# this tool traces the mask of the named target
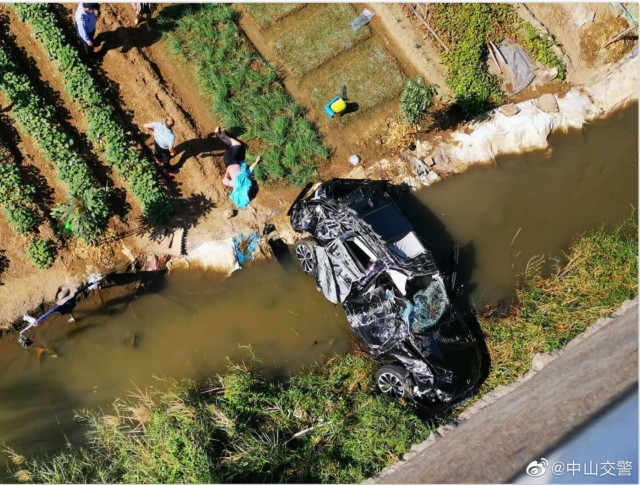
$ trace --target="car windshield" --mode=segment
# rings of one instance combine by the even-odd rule
[[[411,225],[404,215],[392,204],[388,203],[387,204],[367,211],[361,209],[361,214],[364,221],[370,225],[373,229],[383,240],[388,242],[405,235],[413,229]]]
[[[419,334],[424,333],[435,326],[446,312],[449,306],[449,302],[442,279],[440,278],[434,278],[429,285],[425,288],[416,292],[411,299],[403,313],[404,318],[410,331],[415,334]]]

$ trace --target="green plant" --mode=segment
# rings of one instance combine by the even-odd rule
[[[416,80],[408,80],[405,86],[400,99],[400,111],[405,120],[411,123],[417,124],[433,105],[433,98],[436,93],[436,87],[429,84],[425,84],[420,77]]]
[[[38,239],[32,239],[29,243],[27,247],[26,253],[30,260],[40,269],[45,269],[51,266],[55,259],[56,251],[54,245],[49,241]]]
[[[65,451],[52,458],[29,460],[24,464],[23,478],[29,475],[33,482],[177,483],[336,482],[356,483],[377,472],[407,451],[412,443],[426,438],[430,430],[416,417],[414,404],[389,398],[375,392],[370,378],[376,364],[369,358],[357,355],[342,355],[288,378],[276,379],[265,375],[252,365],[232,364],[225,375],[212,379],[207,388],[223,389],[223,392],[201,392],[194,383],[169,381],[148,393],[142,393],[132,402],[116,401],[109,415],[85,411],[81,415],[91,431],[88,446]]]
[[[65,203],[57,205],[51,212],[52,216],[60,220],[66,230],[91,244],[96,242],[97,237],[99,234],[95,229],[108,215],[108,209],[104,199],[102,190],[94,188],[89,188],[82,198],[76,197],[69,200]]]
[[[274,68],[258,55],[237,24],[237,16],[230,4],[201,4],[197,6],[185,6],[173,12],[174,18],[160,15],[159,28],[166,32],[169,52],[187,61],[193,67],[199,88],[210,99],[212,110],[221,117],[227,129],[244,132],[246,138],[259,141],[262,160],[256,169],[256,177],[260,180],[288,181],[296,185],[303,185],[315,175],[316,160],[328,157],[328,152],[312,125],[305,119],[303,111],[285,91]]]
[[[142,157],[135,148],[135,144],[130,135],[126,133],[102,90],[95,80],[90,70],[81,60],[77,51],[64,35],[50,6],[46,4],[15,3],[10,6],[16,10],[20,19],[29,23],[37,37],[42,43],[48,57],[57,62],[57,68],[62,74],[66,91],[79,105],[87,120],[89,138],[98,149],[104,150],[107,163],[116,169],[121,177],[126,181],[141,204],[144,218],[153,223],[166,223],[173,212],[173,204],[166,190],[159,182],[156,168],[152,162]]]
[[[473,116],[483,111],[489,105],[499,102],[504,96],[496,76],[487,73],[485,61],[488,55],[487,43],[491,41],[497,43],[506,37],[519,42],[530,52],[535,59],[548,66],[558,68],[560,77],[564,78],[565,70],[563,62],[552,50],[554,42],[552,38],[540,36],[533,26],[520,18],[511,5],[503,3],[488,4],[484,3],[462,3],[458,4],[431,4],[432,19],[436,29],[444,39],[450,49],[443,54],[443,59],[448,69],[448,82],[456,98],[456,102],[467,116]]]
[[[80,198],[91,197],[92,202],[87,201],[87,208],[97,207],[96,198],[102,198],[102,207],[106,204],[106,195],[103,190],[95,188],[97,183],[88,165],[73,148],[73,144],[69,135],[65,133],[57,122],[53,111],[35,91],[30,81],[11,57],[6,46],[0,44],[0,89],[12,103],[12,114],[22,131],[33,138],[47,159],[56,166],[58,177],[67,185],[70,196]],[[105,229],[108,213],[100,210],[92,215],[93,226],[85,234],[92,234],[87,241],[92,241]],[[21,212],[20,220],[24,219],[25,211]]]
[[[0,201],[7,219],[17,233],[26,235],[35,231],[40,221],[40,218],[36,210],[35,198],[36,190],[34,186],[25,183],[21,178],[18,166],[14,163],[13,158],[8,150],[4,146],[0,145]]]

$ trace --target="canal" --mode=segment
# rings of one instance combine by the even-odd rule
[[[79,305],[75,323],[68,323],[66,317],[53,318],[35,332],[35,344],[26,351],[18,345],[16,334],[0,338],[0,441],[24,454],[53,451],[68,443],[80,443],[83,429],[72,421],[76,409],[107,406],[115,397],[125,397],[137,387],[162,385],[161,377],[199,379],[224,370],[229,361],[247,360],[254,354],[268,370],[293,371],[331,354],[346,352],[352,347],[352,337],[342,310],[329,304],[316,289],[314,282],[295,266],[268,262],[255,263],[224,280],[216,274],[197,270],[175,272],[136,294],[115,287],[93,295]],[[579,131],[551,136],[549,149],[522,155],[501,157],[495,166],[477,166],[412,195],[401,203],[418,230],[441,256],[446,254],[454,240],[460,243],[463,261],[460,279],[475,306],[511,304],[516,278],[536,254],[559,259],[574,236],[603,224],[613,225],[631,214],[638,200],[638,107],[633,105]]]

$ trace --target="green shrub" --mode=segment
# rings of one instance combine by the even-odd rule
[[[400,110],[402,115],[408,122],[417,124],[433,105],[433,98],[436,93],[436,87],[432,85],[423,83],[422,79],[418,78],[417,80],[408,80],[405,86],[400,99]]]
[[[56,251],[52,243],[49,241],[38,239],[34,239],[29,242],[26,252],[29,259],[40,269],[45,269],[51,266],[55,259]]]
[[[101,223],[108,215],[108,208],[102,195],[104,193],[99,189],[89,188],[82,198],[77,197],[69,200],[65,203],[57,205],[51,212],[52,216],[59,220],[67,230],[75,236],[80,238],[91,244],[95,243],[99,234],[95,231],[95,227]]]

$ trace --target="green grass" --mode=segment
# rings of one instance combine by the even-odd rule
[[[487,44],[491,41],[497,44],[505,38],[520,44],[531,54],[534,59],[549,67],[556,67],[562,79],[565,74],[565,66],[552,50],[554,43],[553,38],[540,36],[533,26],[518,17],[511,5],[505,4],[462,3],[458,4],[430,4],[433,25],[450,49],[443,54],[443,60],[448,69],[448,83],[454,93],[455,101],[469,117],[481,112],[491,105],[499,102],[504,96],[499,84],[499,79],[487,72],[486,63],[489,54]]]
[[[319,75],[308,81],[310,99],[320,109],[334,96],[339,94],[342,85],[346,85],[349,101],[358,104],[358,112],[363,112],[389,99],[398,96],[403,87],[405,78],[395,60],[381,48],[367,42],[359,45],[335,59],[329,64],[331,68]]]
[[[304,28],[296,29],[289,29],[281,35],[273,39],[272,43],[276,51],[285,63],[289,71],[295,76],[300,76],[320,66],[335,56],[350,49],[362,40],[370,36],[372,30],[367,26],[354,32],[349,22],[358,15],[355,9],[351,4],[320,4],[307,6],[296,18]]]
[[[302,9],[306,5],[299,3],[248,3],[244,5],[244,7],[248,13],[261,28],[267,28],[278,21],[289,15]]]
[[[624,301],[637,295],[638,279],[638,221],[633,217],[620,224],[612,233],[602,229],[591,231],[575,240],[564,262],[550,278],[541,277],[542,259],[535,261],[530,267],[524,283],[517,291],[518,305],[511,316],[494,318],[481,321],[492,356],[492,372],[484,386],[487,391],[499,385],[509,384],[528,371],[534,354],[538,352],[549,352],[559,349],[582,332],[597,319],[611,313]]]
[[[410,403],[388,399],[374,392],[372,377],[377,365],[368,357],[348,353],[289,377],[273,379],[246,365],[232,365],[227,374],[199,387],[190,382],[171,383],[168,390],[142,394],[131,402],[117,401],[109,415],[94,412],[82,413],[88,426],[88,445],[65,450],[54,457],[27,459],[9,452],[16,480],[49,483],[123,482],[127,483],[226,482],[297,482],[358,483],[398,460],[412,445],[426,438],[431,430],[415,417],[415,407]],[[610,232],[601,229],[588,232],[575,240],[562,266],[548,279],[540,276],[540,260],[531,266],[518,293],[519,305],[511,316],[481,320],[492,359],[492,372],[480,391],[478,398],[499,385],[511,383],[529,370],[534,353],[557,350],[586,329],[592,322],[618,308],[622,302],[637,295],[638,253],[638,227],[635,215]]]
[[[169,52],[186,61],[194,70],[198,87],[211,103],[211,109],[216,116],[222,118],[224,126],[230,131],[240,133],[245,139],[260,141],[258,149],[262,159],[256,170],[256,176],[259,180],[286,181],[295,185],[302,185],[314,177],[316,172],[315,166],[317,161],[328,156],[328,150],[323,144],[317,132],[305,117],[303,111],[285,91],[274,68],[267,63],[254,49],[237,24],[237,13],[227,4],[202,4],[197,6],[182,5],[163,10],[164,15],[160,19],[160,29],[167,33]]]
[[[225,376],[217,378],[198,391],[193,382],[169,383],[168,390],[145,394],[130,402],[117,401],[109,414],[82,413],[90,431],[88,445],[83,448],[67,450],[50,459],[28,461],[23,471],[16,475],[17,479],[29,477],[36,482],[59,483],[131,483],[284,482],[360,482],[398,459],[413,443],[427,438],[429,430],[416,416],[414,405],[374,394],[371,379],[375,364],[368,358],[355,355],[342,355],[328,363],[287,379],[274,380],[245,365],[232,366]]]

